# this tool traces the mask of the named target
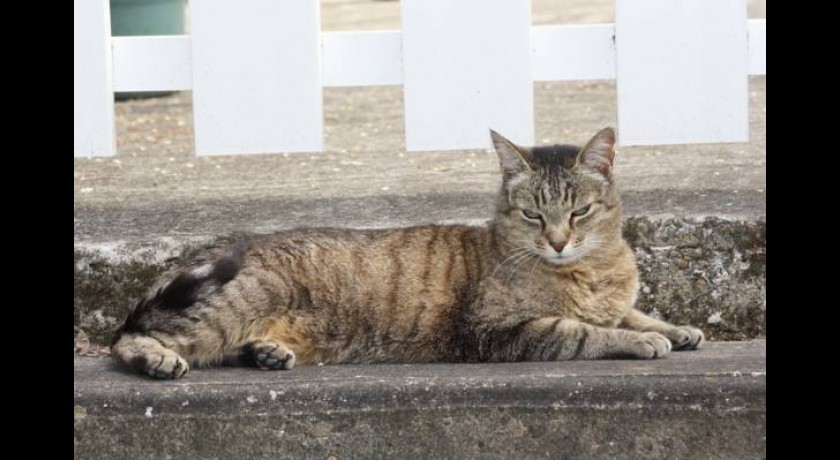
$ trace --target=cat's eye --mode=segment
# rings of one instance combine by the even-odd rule
[[[522,209],[521,211],[524,216],[529,219],[538,219],[542,216],[538,212],[527,209]]]
[[[575,217],[579,217],[584,215],[588,213],[591,207],[591,204],[572,212],[571,216]]]

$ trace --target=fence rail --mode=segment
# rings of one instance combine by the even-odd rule
[[[616,24],[558,25],[531,26],[530,0],[402,0],[402,30],[382,31],[320,32],[318,1],[196,0],[191,1],[191,36],[111,37],[107,0],[74,0],[74,155],[79,156],[115,154],[113,91],[193,90],[196,148],[199,155],[323,150],[321,87],[404,85],[407,150],[440,150],[490,147],[486,129],[491,127],[526,145],[533,141],[533,81],[615,79],[617,83],[619,140],[622,145],[748,141],[748,104],[747,75],[766,75],[766,20],[747,20],[744,2],[729,0],[616,0]]]

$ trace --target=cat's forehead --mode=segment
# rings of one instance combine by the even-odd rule
[[[526,193],[530,194],[534,201],[540,208],[549,209],[557,207],[563,208],[574,202],[577,196],[582,192],[580,183],[574,175],[566,170],[562,169],[559,171],[554,171],[550,173],[542,172],[542,174],[535,174],[532,178]]]
[[[548,209],[557,208],[563,209],[567,207],[576,205],[581,200],[586,201],[593,195],[599,195],[604,192],[603,187],[603,181],[593,179],[576,165],[580,148],[572,145],[558,145],[532,148],[531,164],[532,168],[531,173],[527,181],[523,181],[518,194],[522,199],[531,200],[540,207]]]
[[[509,182],[508,186],[517,200],[531,202],[542,208],[565,208],[593,194],[598,194],[602,191],[600,186],[602,181],[592,181],[577,165],[580,147],[566,144],[547,145],[530,148],[527,157],[530,168],[529,172]]]
[[[576,176],[573,171],[576,165],[578,153],[580,148],[576,146],[557,144],[559,145],[535,147],[531,149],[532,178],[530,186],[532,193],[538,196],[539,200],[544,203],[566,199],[578,185]]]
[[[532,147],[530,150],[532,166],[549,174],[554,173],[559,173],[564,169],[568,170],[575,166],[580,147],[566,144],[554,144],[556,145]]]

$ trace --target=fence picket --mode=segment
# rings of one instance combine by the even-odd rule
[[[616,0],[616,65],[619,142],[623,145],[673,144],[713,142],[740,142],[749,140],[748,107],[748,43],[746,9],[744,3],[730,0]]]
[[[531,1],[516,0],[402,0],[403,78],[405,106],[406,146],[409,151],[473,148],[489,148],[491,144],[488,129],[492,128],[523,144],[533,143],[534,126],[530,31],[531,27]]]
[[[74,0],[74,157],[94,156],[110,156],[116,153],[110,36],[109,0]]]
[[[749,70],[751,75],[766,75],[766,20],[752,20],[748,21],[749,39],[749,53],[750,59]]]
[[[191,37],[193,68],[192,76],[195,129],[195,147],[198,155],[207,155],[322,150],[322,117],[319,2],[260,0],[237,2],[226,0],[204,0],[191,3]]]

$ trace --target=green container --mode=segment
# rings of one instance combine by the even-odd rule
[[[185,0],[110,0],[112,36],[163,35],[183,35],[185,30]],[[118,100],[134,98],[163,96],[173,94],[172,92],[117,92],[114,97]]]

